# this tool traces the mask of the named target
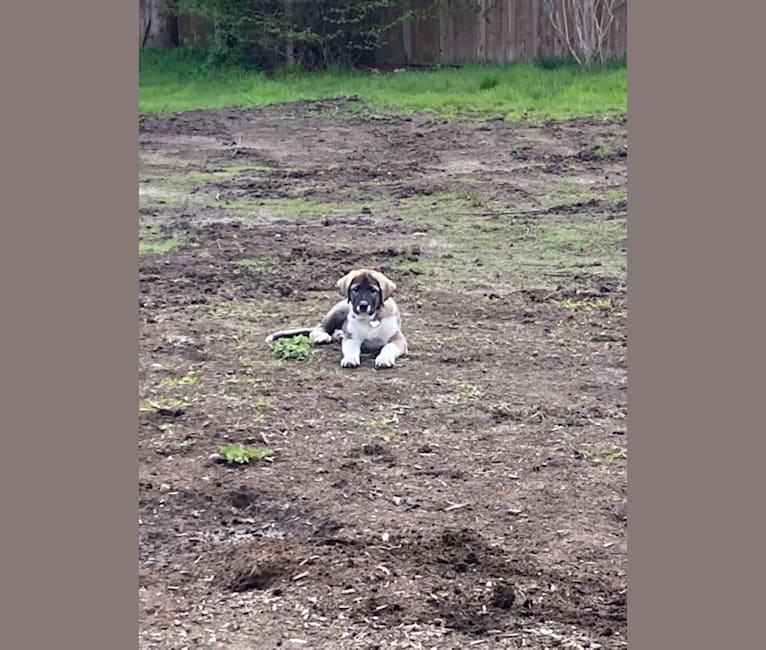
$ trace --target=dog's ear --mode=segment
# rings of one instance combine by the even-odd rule
[[[370,273],[380,287],[381,293],[381,303],[384,303],[394,292],[396,288],[396,284],[382,273],[377,271],[370,271]]]
[[[336,285],[342,295],[349,299],[349,291],[351,284],[358,274],[358,271],[352,270],[338,280]]]

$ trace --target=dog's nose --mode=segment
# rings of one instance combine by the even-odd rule
[[[367,310],[369,305],[366,301],[360,301],[359,305],[358,305],[360,310]]]

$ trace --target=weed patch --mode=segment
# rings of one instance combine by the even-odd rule
[[[238,443],[229,443],[218,446],[218,455],[226,462],[230,464],[247,464],[254,460],[270,460],[274,457],[274,452],[272,448],[251,447]]]
[[[285,338],[277,340],[273,349],[273,353],[276,358],[282,360],[305,360],[309,359],[312,353],[312,343],[308,336],[301,335],[295,337]]]

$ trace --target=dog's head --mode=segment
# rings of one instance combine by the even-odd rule
[[[353,312],[357,315],[372,316],[378,311],[392,294],[396,287],[395,283],[378,271],[366,269],[357,269],[350,272],[338,280],[337,285],[341,292],[351,304]]]

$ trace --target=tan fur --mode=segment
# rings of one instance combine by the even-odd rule
[[[393,366],[399,357],[407,354],[408,350],[407,340],[401,330],[401,316],[397,305],[391,296],[396,288],[396,284],[382,273],[374,270],[364,268],[352,270],[337,281],[336,285],[345,298],[337,302],[314,328],[300,328],[272,333],[266,340],[269,344],[279,338],[301,334],[307,334],[315,344],[324,344],[341,340],[343,352],[341,367],[355,367],[359,365],[361,352],[366,351],[378,352],[374,363],[377,368],[385,368]],[[366,283],[379,287],[382,305],[372,316],[358,315],[351,309],[348,297],[349,289],[356,283]]]
[[[349,288],[354,281],[365,275],[374,280],[381,290],[384,306],[386,301],[393,293],[396,288],[396,284],[383,274],[377,271],[365,268],[361,269],[352,270],[337,281],[337,286],[345,297]]]

